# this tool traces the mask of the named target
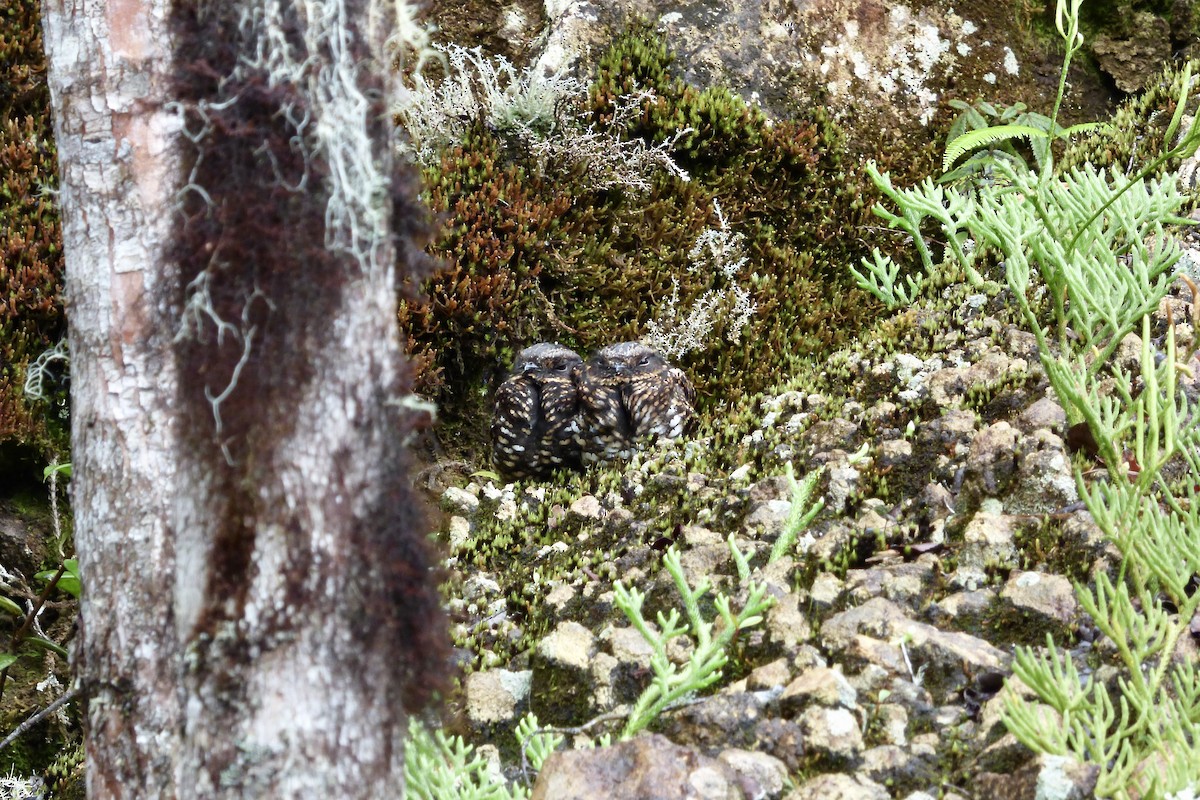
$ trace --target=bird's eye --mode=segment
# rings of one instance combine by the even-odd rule
[[[643,356],[639,362],[639,366],[650,366],[650,356]]]
[[[566,371],[567,365],[565,361],[555,361],[553,367],[557,371]]]

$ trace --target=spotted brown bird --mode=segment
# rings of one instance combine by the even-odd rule
[[[583,360],[576,352],[556,343],[538,343],[519,352],[509,375],[496,391],[492,427],[493,459],[499,470],[509,477],[544,479],[554,470],[580,467],[580,421],[577,389],[572,376]]]
[[[694,424],[695,388],[682,370],[671,366],[657,350],[638,342],[623,342],[606,347],[593,354],[576,372],[582,422],[580,440],[583,460],[590,462],[628,456],[641,440],[659,438],[677,438],[690,431]]]

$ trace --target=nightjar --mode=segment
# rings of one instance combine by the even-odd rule
[[[540,343],[520,351],[509,375],[495,393],[492,429],[493,459],[499,471],[512,478],[545,478],[555,469],[580,467],[580,423],[577,390],[572,376],[583,360],[577,353],[556,343]]]
[[[640,440],[651,438],[678,438],[694,426],[695,390],[687,376],[679,369],[668,364],[659,352],[638,342],[624,342],[605,347],[594,354],[576,370],[581,416],[580,442],[583,460],[590,462],[628,456]]]

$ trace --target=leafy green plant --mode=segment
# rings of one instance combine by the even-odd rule
[[[1175,650],[1200,606],[1200,593],[1188,593],[1200,562],[1200,414],[1177,383],[1183,364],[1176,351],[1174,324],[1169,317],[1162,353],[1156,350],[1150,317],[1171,287],[1182,251],[1169,226],[1187,223],[1178,215],[1184,199],[1172,174],[1156,177],[1168,160],[1194,155],[1200,143],[1196,122],[1180,135],[1190,84],[1190,66],[1185,69],[1163,152],[1133,178],[1086,164],[1055,174],[1050,140],[1082,130],[1056,127],[1069,60],[1083,43],[1077,29],[1080,0],[1059,0],[1056,23],[1067,44],[1062,80],[1048,127],[1038,136],[1008,125],[958,137],[947,150],[946,166],[972,148],[1024,134],[1044,143],[1034,169],[1019,159],[995,159],[991,165],[997,179],[967,192],[926,182],[913,190],[894,191],[886,175],[868,171],[901,212],[880,214],[913,236],[927,275],[899,286],[899,269],[879,255],[856,280],[891,306],[909,303],[930,279],[959,269],[972,279],[980,251],[996,254],[1023,320],[1036,338],[1043,368],[1071,422],[1086,422],[1108,474],[1092,485],[1078,467],[1075,478],[1088,512],[1123,557],[1115,577],[1099,573],[1092,585],[1076,585],[1081,605],[1112,644],[1123,671],[1115,686],[1079,674],[1071,658],[1048,639],[1045,652],[1019,648],[1013,673],[1038,696],[1035,704],[1010,691],[1004,700],[1003,720],[1016,737],[1036,751],[1088,760],[1099,767],[1097,797],[1165,797],[1192,789],[1200,767],[1200,672]],[[1134,330],[1141,333],[1140,369],[1133,377],[1111,363],[1115,350]],[[948,241],[945,261],[935,264],[919,232],[921,220],[936,219]]]
[[[766,594],[766,586],[750,580],[748,561],[737,547],[731,534],[729,543],[741,580],[748,592],[745,604],[736,614],[732,611],[730,597],[718,592],[713,601],[719,619],[705,619],[700,610],[699,601],[712,587],[707,579],[692,590],[683,571],[678,550],[672,545],[664,555],[663,565],[673,579],[682,600],[686,622],[682,622],[678,608],[657,615],[657,630],[651,627],[642,612],[645,595],[633,587],[627,589],[618,581],[614,587],[615,603],[652,648],[650,663],[654,679],[638,698],[618,739],[627,740],[653,722],[667,707],[713,684],[722,677],[722,669],[728,662],[727,648],[739,631],[757,625],[774,600]],[[671,640],[684,636],[691,637],[693,648],[687,663],[681,668],[671,661],[667,651]]]
[[[406,788],[408,795],[423,800],[524,800],[529,797],[529,790],[518,784],[511,784],[491,768],[487,760],[477,754],[474,748],[457,735],[448,735],[441,729],[430,729],[414,718],[410,718],[408,739],[405,748],[405,766]],[[563,743],[564,737],[555,732],[542,730],[536,716],[531,711],[518,724],[515,733],[525,759],[534,772],[540,770],[546,758]]]
[[[796,481],[792,462],[787,462],[784,475],[788,484],[791,496],[791,506],[783,530],[774,544],[767,562],[772,563],[792,551],[799,536],[824,507],[824,499],[819,497],[815,502],[810,502],[817,483],[824,471],[824,466],[812,471],[799,482]]]

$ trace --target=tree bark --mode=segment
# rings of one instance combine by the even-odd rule
[[[441,671],[447,646],[419,520],[406,485],[402,441],[409,429],[407,375],[396,326],[396,244],[411,264],[419,222],[410,181],[395,170],[386,113],[386,34],[396,26],[395,7],[362,0],[207,2],[45,0],[43,11],[59,155],[71,357],[75,535],[84,589],[75,666],[86,695],[88,797],[384,797],[402,794],[405,708],[423,703]]]

